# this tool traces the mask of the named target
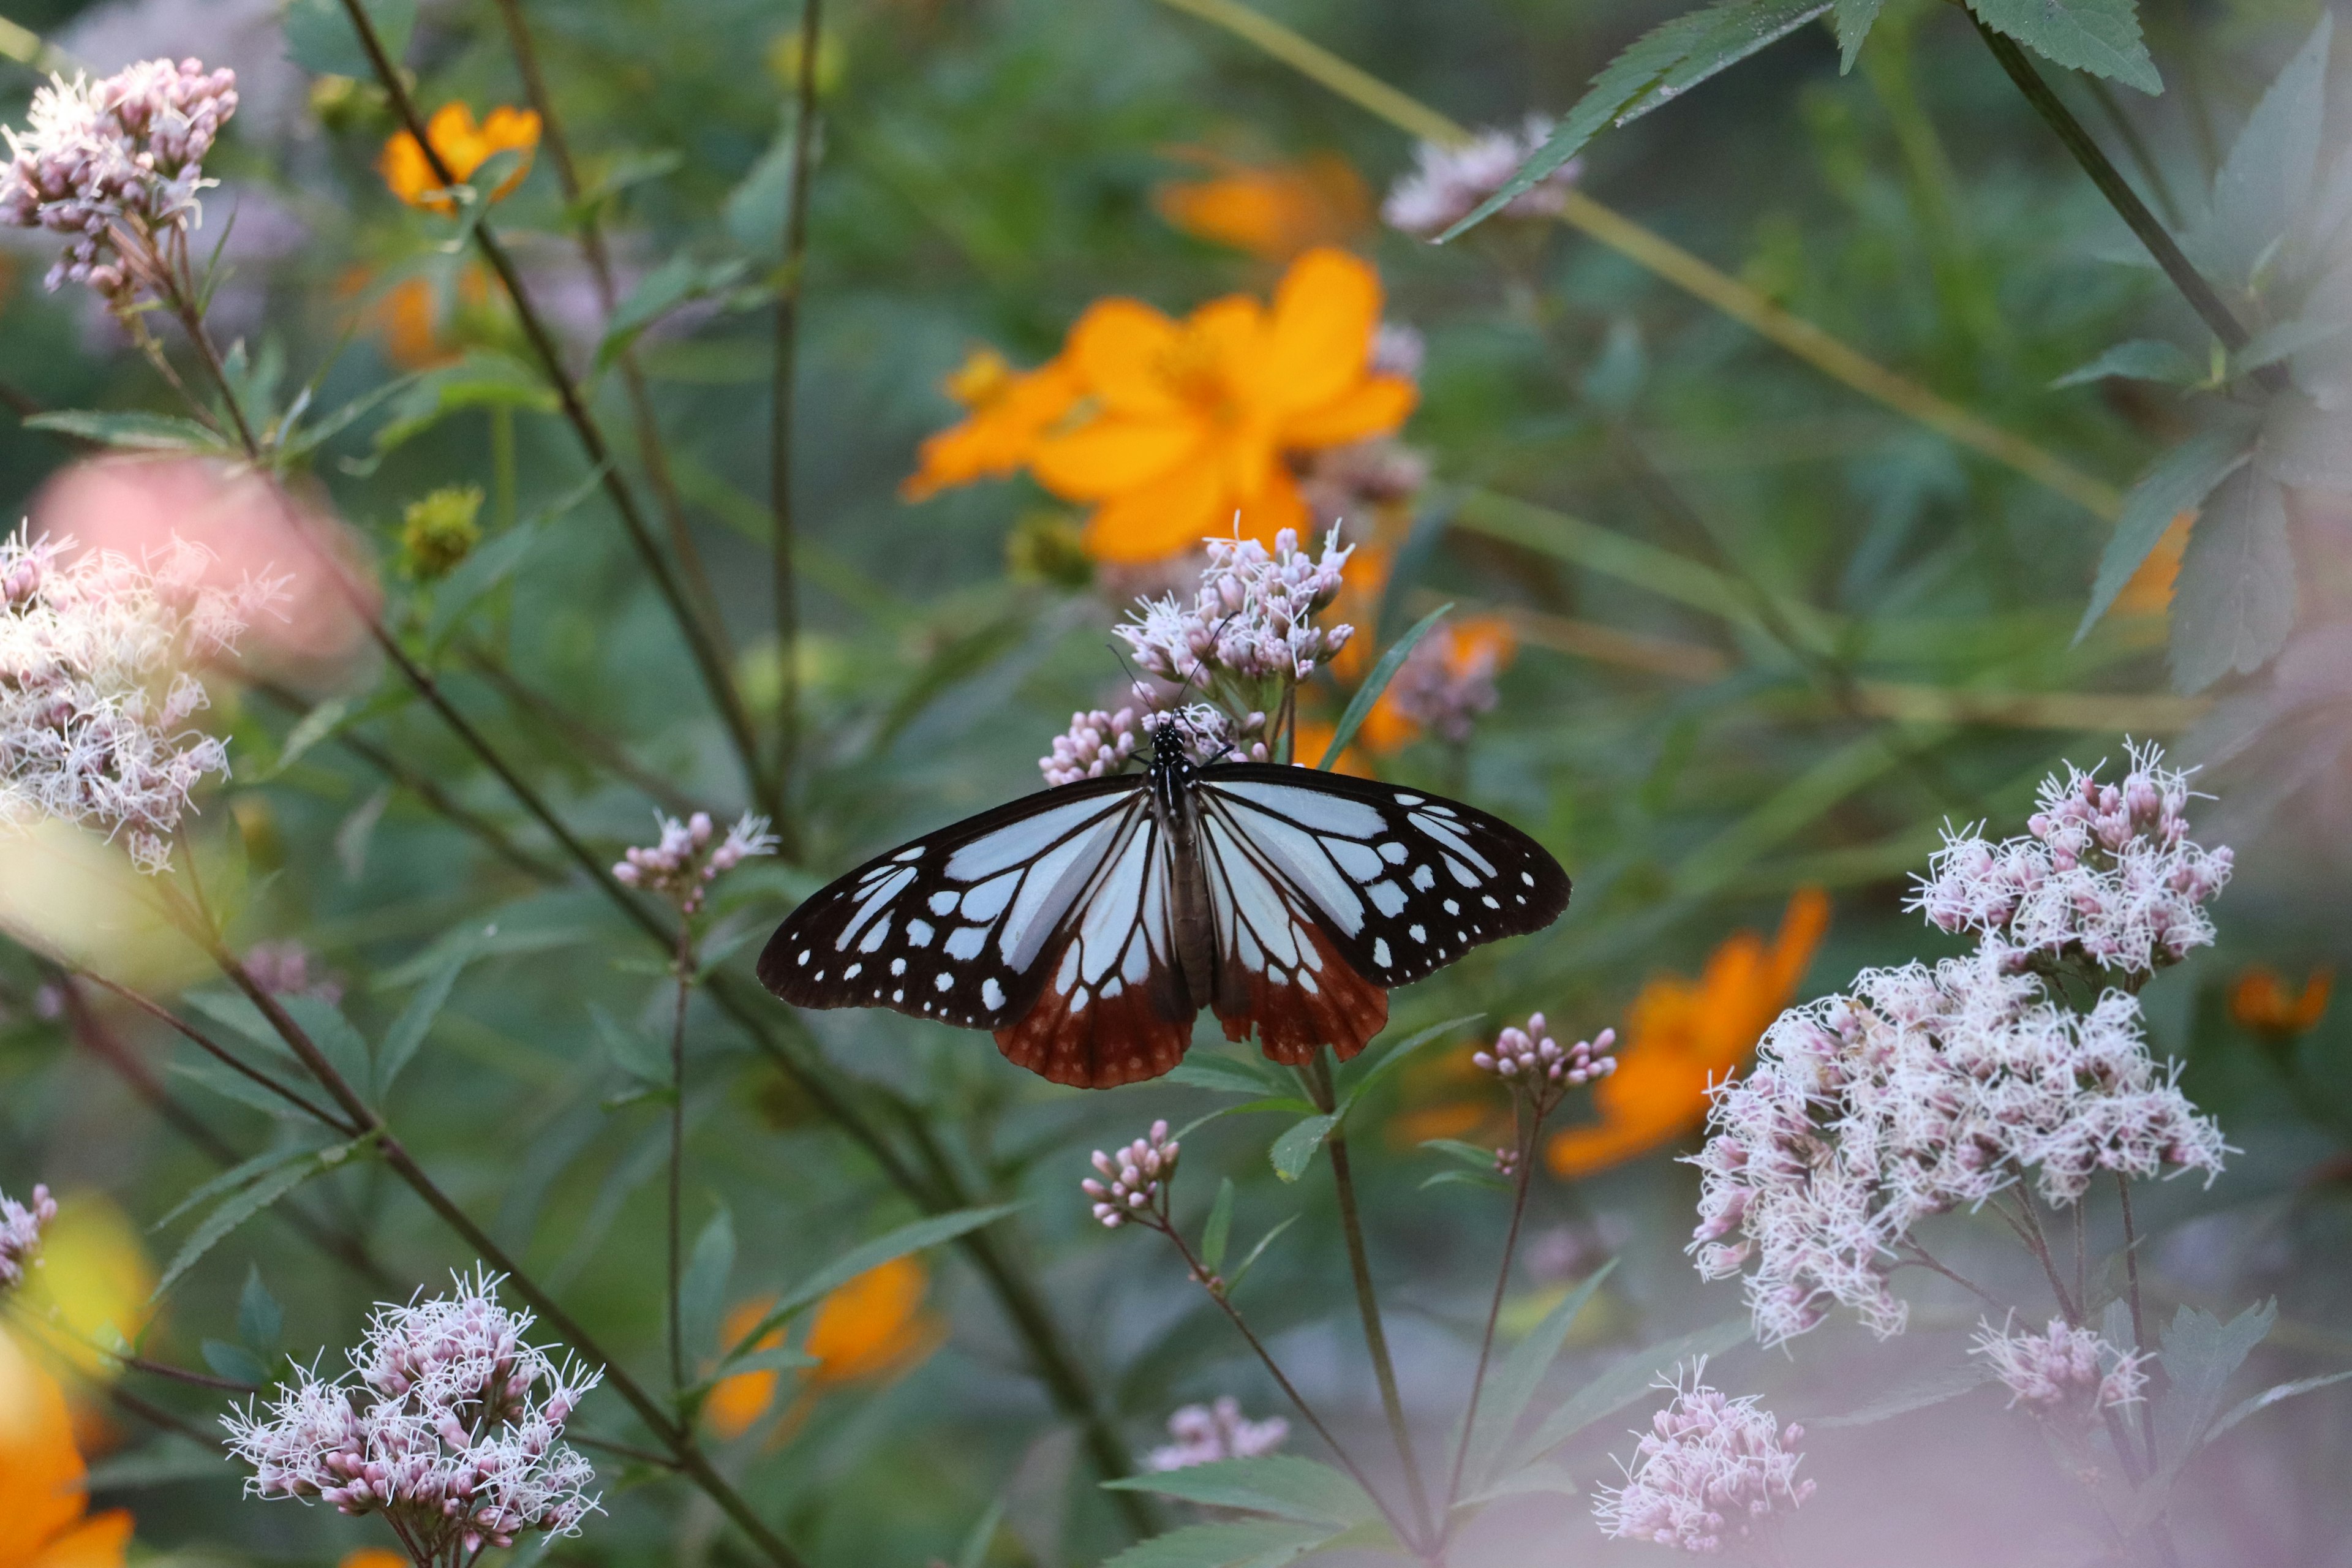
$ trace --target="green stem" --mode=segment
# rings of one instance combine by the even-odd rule
[[[1476,1416],[1530,1189],[1537,1136],[1541,1117],[1528,1123],[1520,1106],[1515,1105],[1515,1121],[1521,1125],[1516,1143],[1518,1157],[1512,1206],[1506,1239],[1482,1338],[1476,1366],[1444,1498],[1445,1517],[1450,1525],[1454,1507],[1459,1500],[1468,1452],[1475,1428]]]
[[[772,375],[771,483],[772,590],[779,679],[774,777],[778,830],[794,833],[786,810],[798,745],[798,618],[793,483],[797,339],[806,267],[808,190],[813,163],[821,40],[822,0],[803,0],[795,89],[795,114],[791,141],[791,180],[782,247]]]
[[[671,1093],[667,1194],[667,1337],[673,1394],[685,1389],[687,1382],[681,1300],[683,1268],[682,1216],[686,1025],[695,967],[689,924],[682,919],[675,952],[677,973],[674,1021],[670,1042]]]
[[[494,495],[493,518],[500,531],[512,527],[517,519],[517,458],[513,409],[510,405],[496,404],[488,410]]]

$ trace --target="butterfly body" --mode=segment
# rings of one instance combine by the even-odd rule
[[[1388,988],[1419,978],[1482,942],[1542,929],[1567,905],[1570,880],[1546,850],[1508,824],[1465,805],[1378,783],[1289,766],[1223,761],[1197,766],[1175,746],[1156,746],[1143,774],[1084,780],[1022,798],[877,857],[807,900],[775,932],[759,962],[761,981],[783,1000],[807,1007],[879,1006],[992,1033],[1006,1058],[1058,1082],[1097,1088],[1159,1076],[1181,1061],[1199,1011],[1214,1011],[1230,1040],[1256,1036],[1271,1060],[1302,1064],[1321,1045],[1350,1057],[1386,1024]]]

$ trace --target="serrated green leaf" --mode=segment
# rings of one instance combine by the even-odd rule
[[[2267,1337],[2278,1316],[2274,1300],[2248,1308],[2226,1322],[2209,1313],[2183,1305],[2162,1332],[2160,1355],[2167,1384],[2155,1406],[2155,1465],[2151,1482],[2176,1475],[2200,1444],[2215,1418],[2225,1386],[2255,1347]]]
[[[689,1365],[699,1362],[717,1348],[719,1328],[736,1258],[737,1242],[730,1211],[722,1205],[705,1226],[694,1244],[679,1288],[680,1336]]]
[[[188,1212],[289,1162],[314,1156],[319,1150],[316,1144],[297,1144],[268,1151],[245,1161],[200,1184],[149,1229],[159,1232],[166,1228]],[[249,1084],[272,1105],[283,1108],[285,1102]]]
[[[1832,13],[1833,27],[1840,47],[1842,75],[1850,71],[1884,6],[1885,0],[1833,0]]]
[[[1328,1465],[1297,1456],[1277,1456],[1224,1460],[1103,1482],[1105,1489],[1149,1491],[1204,1506],[1250,1510],[1305,1523],[1348,1527],[1380,1520],[1379,1505],[1348,1475]]]
[[[534,371],[508,356],[477,351],[459,363],[419,374],[392,403],[389,418],[373,436],[373,458],[355,468],[368,473],[384,456],[458,412],[499,406],[551,414],[561,406],[558,397]]]
[[[1449,602],[1426,615],[1385,653],[1349,702],[1317,767],[1318,771],[1331,771],[1414,646],[1454,607]]]
[[[276,758],[256,782],[277,778],[319,743],[331,736],[341,726],[352,706],[348,698],[330,698],[310,709],[289,733]]]
[[[337,1005],[316,995],[290,993],[275,997],[279,1006],[310,1039],[347,1086],[362,1095],[373,1079],[373,1054],[363,1036],[349,1022]]]
[[[1342,1114],[1382,1079],[1401,1068],[1413,1053],[1434,1042],[1459,1032],[1482,1020],[1484,1013],[1459,1016],[1425,1027],[1374,1055],[1369,1052],[1343,1068],[1339,1081],[1339,1107]]]
[[[2284,488],[2254,465],[2231,473],[2208,498],[2184,552],[2172,599],[2170,658],[2176,690],[2194,694],[2230,673],[2248,673],[2259,668],[2282,647],[2294,626],[2297,598],[2296,574]]]
[[[709,264],[682,254],[674,257],[644,277],[616,308],[595,357],[595,371],[603,372],[656,321],[690,300],[722,291],[741,279],[749,265],[739,258]]]
[[[1941,1369],[1912,1380],[1849,1411],[1826,1416],[1808,1417],[1803,1424],[1809,1429],[1868,1426],[1959,1397],[1996,1379],[1994,1370],[1980,1358],[1971,1357],[1958,1365]]]
[[[1222,1180],[1203,1230],[1200,1254],[1202,1264],[1213,1274],[1222,1266],[1228,1242],[1234,1207],[1235,1187],[1229,1176]]]
[[[2049,383],[2053,391],[2116,376],[2191,387],[2205,381],[2208,368],[2178,345],[2159,340],[2136,339],[2111,346],[2089,362]]]
[[[1491,1373],[1479,1403],[1476,1425],[1468,1436],[1465,1473],[1484,1486],[1500,1479],[1493,1474],[1496,1464],[1560,1350],[1573,1324],[1616,1267],[1613,1258],[1567,1294]]]
[[[2200,1440],[2200,1446],[2210,1443],[2239,1424],[2263,1410],[2291,1398],[2352,1379],[2352,1369],[2295,1380],[2273,1385],[2242,1401],[2211,1425]]]
[[[379,1102],[389,1093],[403,1071],[415,1057],[436,1020],[460,974],[475,954],[470,949],[461,946],[451,949],[428,973],[386,1032],[378,1056],[375,1091]]]
[[[2058,65],[2119,80],[2152,95],[2163,92],[2162,81],[2142,39],[2136,0],[1969,0],[1969,9],[1990,27],[2011,38]]]
[[[215,1209],[188,1237],[163,1273],[150,1300],[161,1300],[175,1282],[234,1230],[327,1168],[322,1151],[307,1159],[272,1171],[232,1195]]]
[[[2333,18],[2323,9],[2314,31],[2269,86],[2237,136],[2214,179],[2209,214],[2183,242],[2193,257],[2226,290],[2250,286],[2276,246],[2312,205],[2326,111],[2326,79]]]
[[[273,1355],[282,1344],[283,1310],[262,1279],[257,1264],[249,1265],[247,1279],[240,1293],[236,1331],[245,1347],[261,1356]]]
[[[1303,1175],[1318,1150],[1345,1113],[1337,1111],[1306,1118],[1286,1130],[1276,1140],[1269,1152],[1270,1162],[1277,1176],[1285,1182],[1296,1182]]]
[[[1486,1488],[1465,1498],[1455,1505],[1457,1509],[1486,1503],[1507,1496],[1534,1494],[1582,1495],[1581,1487],[1570,1472],[1559,1466],[1540,1462],[1525,1467]]]
[[[2131,489],[2101,560],[2087,607],[2074,636],[2078,643],[2106,611],[2180,512],[2200,507],[2218,485],[2252,458],[2251,433],[2234,422],[2198,435],[2166,455]]]
[[[1263,1519],[1192,1525],[1139,1542],[1109,1559],[1102,1568],[1276,1568],[1328,1542],[1341,1532],[1329,1528],[1279,1520]]]
[[[848,1280],[898,1258],[951,1240],[1017,1211],[1024,1205],[1011,1204],[955,1211],[913,1222],[856,1247],[793,1289],[751,1330],[739,1338],[721,1359],[723,1368],[750,1352],[758,1342],[802,1310]]]
[[[57,432],[119,449],[151,451],[180,451],[227,455],[236,450],[229,441],[197,421],[185,417],[133,411],[94,411],[67,410],[47,412],[27,416],[22,422],[26,427]]]
[[[1295,1081],[1270,1068],[1261,1071],[1257,1065],[1224,1057],[1202,1055],[1187,1059],[1166,1075],[1163,1081],[1220,1092],[1264,1096],[1270,1092],[1279,1095],[1296,1089]]]
[[[237,1343],[207,1338],[201,1342],[200,1353],[206,1365],[216,1376],[258,1388],[268,1382],[268,1368],[253,1352]]]
[[[373,79],[373,68],[341,0],[289,0],[279,18],[287,58],[313,73]],[[387,58],[396,66],[403,62],[417,13],[417,0],[364,0],[364,6]]]
[[[588,220],[603,204],[635,185],[658,179],[685,165],[685,154],[672,149],[658,152],[625,154],[615,159],[604,174],[565,207],[567,224],[575,226]]]

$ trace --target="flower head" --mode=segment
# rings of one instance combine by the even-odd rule
[[[1044,486],[1068,500],[1097,503],[1087,525],[1087,545],[1098,561],[1138,562],[1168,557],[1238,519],[1240,534],[1262,543],[1312,521],[1293,476],[1291,461],[1320,448],[1360,441],[1396,430],[1418,400],[1413,383],[1371,366],[1381,307],[1380,279],[1368,264],[1340,250],[1317,247],[1298,257],[1283,278],[1270,309],[1244,295],[1215,300],[1180,322],[1135,300],[1097,301],[1072,329],[1063,354],[1087,400],[1082,418],[1040,440],[1028,460]]]
[[[542,127],[537,111],[498,106],[478,123],[470,106],[455,100],[438,109],[426,123],[426,139],[452,182],[463,184],[495,155],[509,151],[521,153],[519,163],[488,196],[493,203],[511,193],[527,174]],[[455,212],[456,205],[425,150],[411,132],[404,129],[386,142],[378,168],[393,194],[408,205],[444,214]]]
[[[258,1401],[224,1418],[231,1452],[256,1470],[246,1485],[250,1496],[324,1500],[346,1515],[383,1514],[424,1564],[459,1548],[467,1558],[486,1546],[506,1548],[531,1531],[571,1536],[597,1504],[593,1464],[560,1438],[564,1424],[603,1373],[557,1363],[525,1339],[533,1318],[504,1309],[496,1299],[498,1276],[456,1276],[453,1295],[377,1309],[362,1345],[350,1353],[352,1373],[329,1382],[301,1368],[264,1411]]]
[[[1600,1492],[1593,1512],[1607,1535],[1616,1539],[1645,1541],[1694,1552],[1717,1553],[1730,1539],[1748,1538],[1776,1512],[1795,1510],[1813,1493],[1814,1482],[1797,1480],[1802,1427],[1793,1423],[1785,1428],[1751,1396],[1733,1400],[1703,1383],[1704,1357],[1687,1372],[1654,1384],[1675,1394],[1640,1437],[1633,1463],[1620,1462],[1624,1485]]]
[[[2232,853],[2227,847],[2207,850],[2188,838],[2188,775],[2163,766],[2159,747],[2131,746],[2129,769],[2119,783],[2108,784],[2070,764],[2063,781],[2053,774],[2043,783],[2027,835],[1991,844],[1975,830],[1948,833],[1910,904],[1945,931],[1974,933],[2010,967],[2047,966],[2077,955],[2117,973],[2145,975],[2212,942],[2214,931],[2201,906],[2225,887],[2232,871]]]
[[[940,490],[982,479],[1008,477],[1027,463],[1038,442],[1076,407],[1085,389],[1068,364],[1058,358],[1030,371],[1018,371],[997,351],[985,347],[974,350],[961,367],[945,378],[941,385],[947,395],[968,411],[962,422],[926,437],[919,448],[919,468],[901,484],[901,497],[913,502],[927,500]]]
[[[1543,1013],[1532,1014],[1524,1029],[1513,1026],[1503,1028],[1492,1047],[1474,1052],[1471,1060],[1479,1070],[1496,1075],[1532,1102],[1538,1119],[1557,1105],[1570,1089],[1609,1077],[1616,1068],[1616,1059],[1610,1052],[1617,1038],[1614,1028],[1604,1029],[1595,1037],[1563,1048],[1552,1038]]]
[[[1455,625],[1435,628],[1413,647],[1365,721],[1365,742],[1373,752],[1394,752],[1424,731],[1456,745],[1468,742],[1477,718],[1493,710],[1498,700],[1495,679],[1516,653],[1516,638],[1508,624],[1495,616],[1474,616]]]
[[[1229,1459],[1259,1458],[1274,1452],[1286,1441],[1290,1429],[1286,1420],[1278,1416],[1253,1422],[1243,1416],[1238,1401],[1230,1395],[1218,1397],[1211,1405],[1192,1405],[1179,1408],[1170,1415],[1166,1427],[1173,1442],[1153,1449],[1146,1456],[1145,1468],[1153,1472],[1166,1472]]]
[[[421,582],[432,582],[447,575],[471,553],[482,537],[478,519],[485,494],[479,486],[441,487],[405,506],[401,544],[409,573]]]
[[[57,1205],[46,1185],[37,1184],[32,1189],[30,1205],[21,1204],[0,1193],[0,1289],[21,1283],[28,1268],[37,1265],[37,1254],[44,1227],[57,1216]]]
[[[144,60],[99,81],[57,77],[35,93],[25,131],[5,131],[11,158],[0,170],[0,225],[47,229],[71,238],[46,280],[51,291],[68,280],[87,284],[107,301],[123,307],[157,277],[158,264],[202,218],[197,193],[214,183],[204,178],[201,163],[238,103],[232,71],[211,71],[193,58]]]
[[[72,1413],[57,1381],[7,1334],[0,1331],[0,1564],[7,1568],[121,1568],[132,1527],[131,1515],[120,1510],[88,1515],[87,1467],[76,1443]]]
[[[1982,1321],[1969,1353],[1983,1356],[2011,1394],[2011,1405],[2024,1404],[2037,1415],[2083,1416],[2139,1400],[2146,1384],[2145,1354],[2122,1352],[2088,1328],[2070,1327],[2063,1318],[2052,1318],[2044,1333],[2012,1332],[2006,1322],[2000,1331]]]
[[[1112,1154],[1097,1149],[1091,1163],[1103,1180],[1083,1179],[1080,1188],[1093,1202],[1094,1215],[1108,1228],[1117,1228],[1133,1220],[1160,1229],[1167,1225],[1166,1184],[1175,1170],[1181,1145],[1171,1139],[1167,1121],[1154,1121],[1148,1134]]]
[[[229,770],[225,745],[187,727],[208,700],[194,668],[232,651],[250,616],[277,596],[278,581],[249,579],[235,591],[204,585],[208,552],[179,540],[162,558],[138,563],[113,552],[91,552],[67,562],[69,540],[33,539],[23,530],[0,542],[0,822],[44,816],[97,825],[123,836],[134,860],[151,873],[167,862],[171,840],[202,779]]]
[[[1547,116],[1530,114],[1518,132],[1490,129],[1456,146],[1423,141],[1416,149],[1416,167],[1392,186],[1381,209],[1384,219],[1392,228],[1427,239],[1454,226],[1509,182],[1523,163],[1550,140],[1554,124]],[[1580,160],[1571,159],[1505,205],[1500,215],[1514,217],[1555,217],[1564,209],[1566,193],[1580,174]]]
[[[1324,152],[1293,163],[1250,167],[1209,154],[1202,159],[1215,171],[1206,179],[1162,182],[1153,192],[1154,205],[1163,218],[1182,232],[1276,262],[1285,262],[1316,246],[1349,243],[1365,230],[1370,219],[1370,196],[1360,176],[1344,158]]]
[[[1139,735],[1134,708],[1124,707],[1113,714],[1100,710],[1073,713],[1069,730],[1053,740],[1049,754],[1039,760],[1039,766],[1048,785],[1058,785],[1119,773],[1135,755]]]
[[[615,879],[628,886],[640,888],[674,902],[684,915],[693,915],[700,910],[709,884],[748,858],[774,854],[778,842],[764,817],[747,813],[714,845],[715,826],[707,812],[695,812],[684,822],[656,813],[659,839],[653,847],[632,847],[612,869]]]
[[[1131,619],[1115,629],[1144,670],[1165,680],[1217,690],[1222,681],[1246,708],[1261,705],[1280,684],[1302,679],[1346,646],[1354,634],[1352,626],[1318,626],[1315,617],[1338,596],[1352,546],[1341,546],[1336,527],[1327,536],[1319,555],[1300,549],[1297,534],[1286,529],[1276,535],[1272,550],[1252,539],[1231,537],[1207,540],[1208,560],[1190,605],[1172,593],[1159,600],[1140,600]]]

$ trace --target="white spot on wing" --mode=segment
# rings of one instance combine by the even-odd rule
[[[890,858],[893,862],[912,862],[920,858],[925,850],[922,845],[915,845],[898,851]]]
[[[1426,892],[1434,885],[1434,873],[1426,864],[1414,868],[1410,879],[1416,889]]]
[[[918,947],[928,946],[934,933],[934,929],[929,922],[919,919],[909,920],[907,928],[907,939],[911,945]]]
[[[935,989],[943,992],[952,989],[953,977],[950,973],[942,971],[935,978]]]
[[[1019,893],[998,931],[998,952],[1007,965],[1016,971],[1025,969],[1069,905],[1093,876],[1117,818],[1106,818],[1042,856],[1026,871]]]
[[[1381,875],[1386,866],[1379,852],[1370,846],[1350,839],[1325,837],[1319,841],[1346,875],[1359,882],[1368,881]]]
[[[1361,929],[1365,915],[1362,900],[1323,851],[1315,837],[1275,816],[1244,807],[1227,806],[1238,817],[1248,816],[1238,825],[1255,847],[1285,871],[1292,881],[1308,895],[1344,933],[1352,936]],[[1377,818],[1368,806],[1362,810]]]
[[[845,926],[836,942],[838,950],[847,951],[865,926],[890,902],[917,875],[911,867],[899,867],[869,889],[856,895],[858,900],[857,912]]]
[[[879,949],[887,941],[892,923],[891,918],[886,914],[869,929],[865,938],[858,945],[858,952],[872,952]]]
[[[1424,925],[1415,923],[1409,928],[1409,935],[1417,942],[1425,944],[1428,940]]]
[[[987,942],[988,928],[978,926],[961,927],[950,932],[943,944],[943,951],[951,958],[959,962],[968,962],[978,954]]]
[[[1402,842],[1392,840],[1378,845],[1378,852],[1391,865],[1402,865],[1408,859],[1410,852]]]
[[[1255,781],[1220,781],[1213,787],[1219,793],[1237,796],[1278,814],[1311,830],[1361,839],[1375,837],[1386,825],[1376,808],[1342,795],[1290,784]]]
[[[1385,879],[1369,885],[1364,891],[1383,916],[1391,918],[1401,911],[1408,900],[1405,892],[1393,882]]]
[[[954,889],[944,889],[932,892],[928,900],[929,908],[933,914],[943,917],[950,915],[955,910],[960,896]]]
[[[1451,855],[1444,857],[1447,869],[1458,884],[1465,888],[1475,888],[1480,885],[1480,879],[1478,875]]]
[[[1496,868],[1472,847],[1457,823],[1440,819],[1425,811],[1415,811],[1409,816],[1411,823],[1486,874],[1492,876]]]
[[[961,916],[968,921],[985,922],[992,921],[1012,899],[1020,879],[1018,872],[1007,872],[965,892],[961,900]]]
[[[1093,819],[1121,809],[1129,798],[1123,794],[1112,794],[1053,807],[999,828],[957,849],[947,861],[946,875],[961,882],[978,882],[1034,857],[1063,837]]]
[[[992,976],[982,983],[982,998],[985,1006],[992,1012],[1000,1010],[1005,1005],[1006,997],[997,979]]]
[[[1385,969],[1391,965],[1391,954],[1385,939],[1376,939],[1373,947],[1373,956],[1376,966]]]

